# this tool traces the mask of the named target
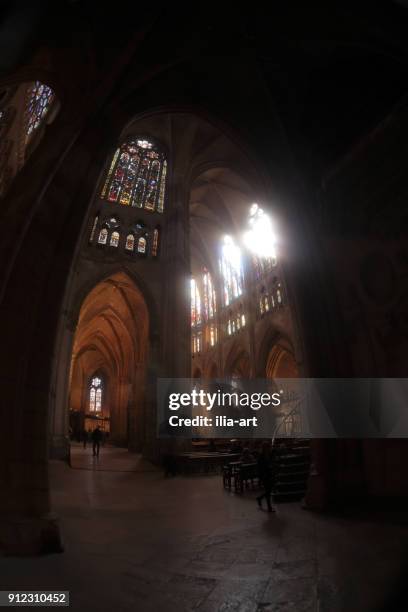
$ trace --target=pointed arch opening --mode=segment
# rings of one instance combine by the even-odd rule
[[[148,310],[142,293],[125,272],[119,272],[100,282],[90,291],[82,304],[75,333],[72,356],[69,395],[70,423],[74,439],[80,440],[85,431],[93,430],[98,425],[114,444],[131,448],[136,450],[141,449],[143,441],[143,409],[146,368],[148,349],[149,319]]]

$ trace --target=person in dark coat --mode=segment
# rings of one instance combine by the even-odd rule
[[[262,445],[262,450],[258,458],[257,465],[258,463],[258,475],[264,489],[264,493],[257,497],[257,502],[260,508],[262,508],[262,500],[265,498],[269,512],[275,512],[275,509],[272,505],[271,500],[272,490],[274,482],[273,465],[273,459],[270,442],[264,442]]]
[[[102,440],[102,433],[98,426],[97,426],[92,433],[93,451],[93,455],[99,457],[101,438]]]

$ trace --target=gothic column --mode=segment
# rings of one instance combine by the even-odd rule
[[[191,336],[190,313],[190,255],[188,189],[185,179],[185,172],[174,170],[169,184],[169,207],[166,216],[165,232],[162,255],[165,274],[164,284],[163,307],[161,312],[162,324],[162,334],[161,363],[166,377],[189,378],[191,371]],[[191,441],[161,440],[159,446],[169,452],[181,447],[190,447]]]
[[[190,263],[188,195],[184,181],[184,176],[179,175],[173,177],[172,185],[170,185],[169,194],[171,202],[167,215],[163,248],[163,262],[165,269],[165,285],[164,304],[162,313],[163,321],[163,355],[165,367],[168,376],[181,377],[190,377],[190,356],[191,352],[190,339]]]

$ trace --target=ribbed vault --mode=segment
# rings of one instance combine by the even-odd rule
[[[129,412],[136,411],[143,400],[141,396],[147,353],[149,320],[146,304],[140,291],[125,273],[117,273],[97,285],[88,295],[82,305],[76,330],[71,363],[70,408],[75,411],[88,412],[88,388],[91,377],[96,373],[102,376],[104,383],[103,415],[111,418],[111,438],[119,443],[125,443],[128,439]]]

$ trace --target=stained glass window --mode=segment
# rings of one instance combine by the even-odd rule
[[[96,412],[100,412],[101,411],[102,401],[102,389],[100,388],[99,387],[96,391],[95,410]]]
[[[235,245],[233,240],[230,236],[225,236],[221,251],[220,268],[223,284],[223,289],[224,305],[227,306],[234,300],[242,294],[243,288],[243,279],[242,260],[241,249]]]
[[[89,412],[100,412],[102,409],[102,381],[100,377],[94,376],[91,380],[90,384],[89,393]]]
[[[107,242],[108,235],[108,231],[106,228],[102,228],[100,231],[98,241],[99,244],[101,244],[105,245]]]
[[[211,347],[215,346],[217,339],[216,327],[213,325],[211,325],[210,328],[210,345]]]
[[[167,163],[165,159],[163,162],[163,168],[161,177],[160,182],[160,186],[158,204],[157,208],[158,212],[163,212],[164,208],[165,187],[166,183],[167,165]]]
[[[201,325],[201,304],[200,293],[196,282],[193,277],[190,284],[191,290],[191,326]]]
[[[269,298],[264,286],[261,289],[261,293],[260,297],[259,306],[260,314],[262,315],[268,312],[269,310]]]
[[[153,257],[157,257],[158,253],[159,241],[159,230],[160,229],[156,228],[153,233],[152,255]]]
[[[117,247],[119,243],[119,239],[120,237],[119,232],[115,231],[113,231],[111,235],[110,242],[110,246],[115,247]]]
[[[32,84],[27,93],[27,102],[25,114],[26,137],[28,138],[32,133],[33,131],[37,129],[48,112],[55,96],[53,90],[44,84],[37,81]]]
[[[126,238],[125,249],[129,251],[133,251],[134,249],[135,242],[135,238],[133,234],[128,234]]]
[[[276,299],[279,306],[283,305],[283,301],[281,285],[280,283],[277,284],[276,293]]]
[[[203,276],[204,302],[204,312],[206,320],[210,320],[213,319],[216,312],[216,296],[215,291],[210,273],[205,269]]]
[[[277,261],[275,257],[260,257],[256,255],[253,255],[252,260],[256,278],[258,280],[262,279],[267,273],[271,272],[276,265],[277,265]]]
[[[138,247],[137,249],[139,253],[144,254],[146,253],[147,246],[147,242],[146,238],[142,236],[142,237],[139,238],[138,243]]]
[[[249,229],[244,235],[244,241],[249,250],[261,261],[255,263],[260,266],[261,273],[263,267],[276,265],[276,238],[274,234],[270,217],[257,204],[253,204],[250,208],[248,221]]]
[[[260,308],[261,314],[267,313],[269,310],[269,300],[267,295],[266,294],[262,296],[261,297],[260,304]]]
[[[269,310],[269,302],[268,295],[265,295],[264,298],[264,306],[265,312],[268,312]]]
[[[101,198],[105,198],[109,201],[141,208],[151,211],[163,212],[164,206],[167,164],[163,154],[149,141],[137,139],[129,139],[120,146],[116,151],[111,162],[101,194]]]
[[[95,411],[95,407],[96,391],[94,387],[91,387],[90,392],[90,411]]]

